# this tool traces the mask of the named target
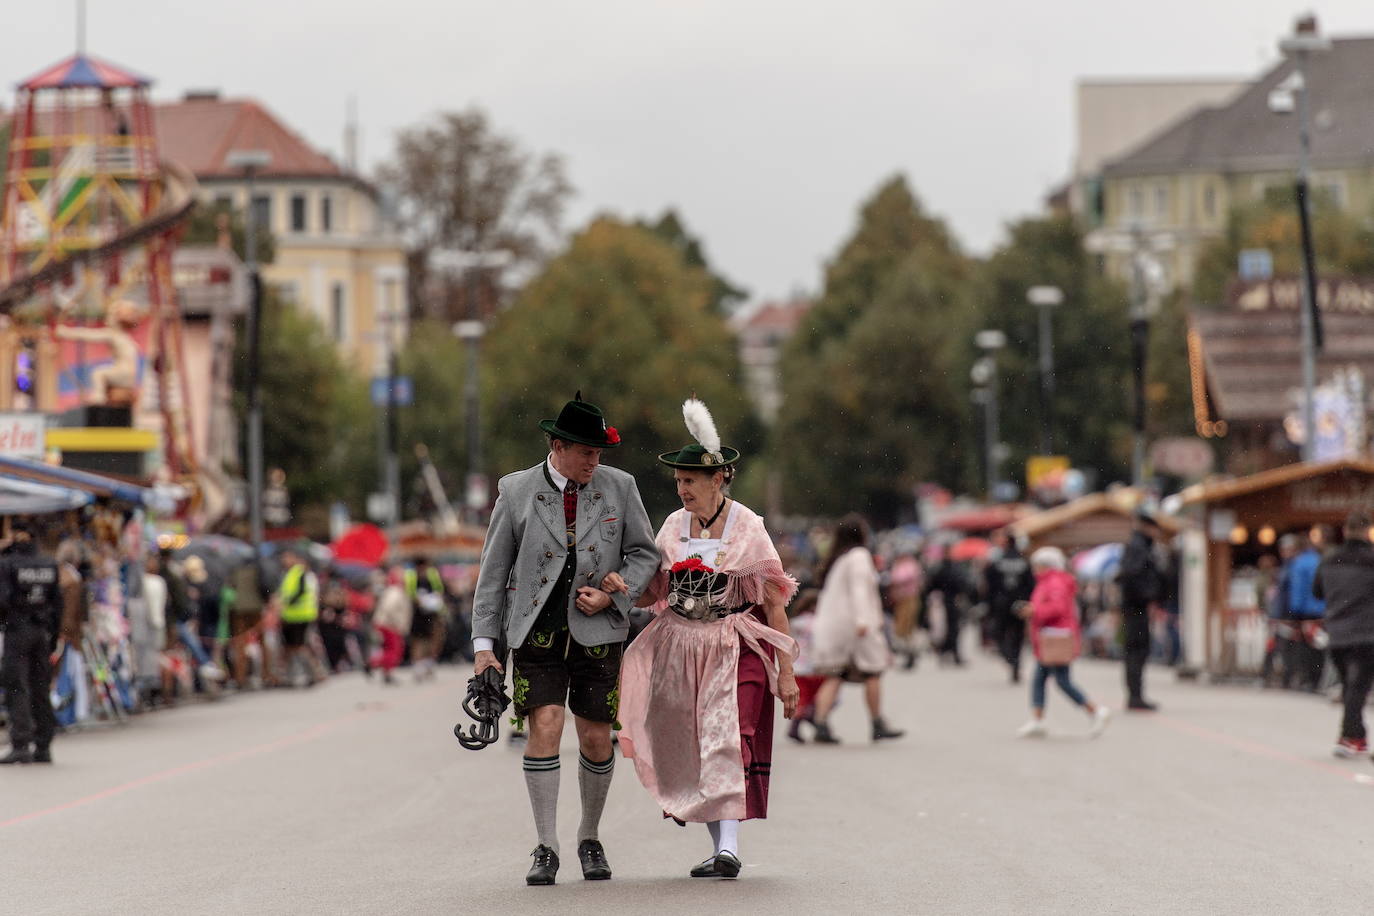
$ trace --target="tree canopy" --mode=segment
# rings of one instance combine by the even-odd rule
[[[499,475],[533,465],[545,453],[537,421],[551,417],[577,392],[604,409],[610,424],[617,427],[626,446],[605,452],[604,461],[639,476],[645,501],[655,522],[677,505],[670,478],[654,458],[657,453],[676,449],[689,442],[679,406],[694,391],[713,411],[725,443],[734,442],[749,410],[740,384],[736,344],[723,318],[712,309],[713,281],[705,270],[687,263],[681,251],[649,231],[611,217],[600,217],[575,236],[566,251],[548,263],[495,322],[483,346],[489,438],[488,469]]]

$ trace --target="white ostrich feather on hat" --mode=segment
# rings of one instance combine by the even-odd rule
[[[709,452],[718,455],[721,450],[721,440],[710,411],[703,402],[695,398],[690,398],[683,403],[683,415],[689,434]]]

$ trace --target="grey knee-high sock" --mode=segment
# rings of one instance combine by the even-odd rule
[[[523,758],[524,773],[539,843],[552,848],[556,854],[559,850],[556,828],[557,805],[560,779],[560,759],[558,755],[538,758],[527,756]]]
[[[613,752],[611,757],[601,762],[590,761],[584,754],[579,754],[579,780],[582,809],[582,814],[578,832],[578,840],[598,839],[599,824],[607,797],[613,774],[615,759]]]

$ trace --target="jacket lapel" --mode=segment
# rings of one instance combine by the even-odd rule
[[[577,542],[580,543],[594,531],[598,519],[605,504],[605,498],[601,491],[595,488],[594,484],[589,484],[580,494],[577,521]]]
[[[563,515],[562,494],[547,485],[541,475],[540,482],[535,494],[532,498],[535,513],[545,525],[557,544],[561,547],[567,543]]]

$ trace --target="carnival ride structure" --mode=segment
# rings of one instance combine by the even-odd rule
[[[172,481],[193,483],[198,469],[194,452],[181,320],[172,279],[172,257],[182,225],[195,205],[195,178],[159,158],[149,79],[80,52],[19,84],[10,130],[0,207],[0,360],[0,407],[56,411],[80,404],[128,408],[133,424],[160,431],[163,463]]]

